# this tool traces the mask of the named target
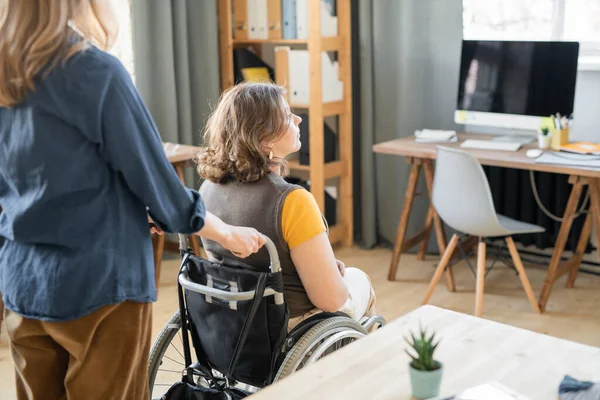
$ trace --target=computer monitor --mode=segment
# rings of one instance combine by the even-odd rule
[[[455,115],[455,123],[470,125],[481,125],[527,131],[537,131],[544,122],[543,118],[559,113],[563,116],[570,116],[573,112],[579,50],[579,42],[504,41],[476,40],[463,40],[462,45],[459,85]]]

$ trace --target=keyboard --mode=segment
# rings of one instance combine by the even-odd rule
[[[466,139],[460,146],[461,148],[476,149],[492,150],[507,151],[515,151],[519,150],[522,144],[518,142],[496,141],[490,140],[486,140]]]

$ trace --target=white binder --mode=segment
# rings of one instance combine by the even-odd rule
[[[296,15],[297,39],[308,39],[308,0],[296,0]]]
[[[309,74],[309,55],[307,50],[291,50],[289,53],[289,88],[290,102],[295,105],[308,105],[310,100],[309,87],[310,89]]]
[[[337,61],[332,61],[327,52],[322,52],[322,94],[324,103],[330,102],[341,101],[343,98],[343,83],[340,79],[339,72],[339,65]]]
[[[289,60],[288,64],[289,72],[289,99],[291,104],[296,106],[301,105],[308,105],[310,101],[310,85],[309,62],[309,55],[307,50],[289,50]],[[322,100],[324,103],[340,101],[343,100],[343,82],[340,80],[338,63],[332,61],[327,52],[321,52],[321,59],[322,87]]]
[[[330,37],[338,35],[338,16],[333,16],[330,12],[330,6],[325,1],[321,0],[321,37]],[[307,39],[309,26],[308,17],[308,0],[297,0],[296,3],[297,35],[298,39]]]
[[[321,37],[330,37],[338,35],[338,17],[331,14],[329,5],[325,1],[321,1]]]
[[[248,18],[248,39],[268,39],[268,23],[267,4],[267,0],[247,0]]]

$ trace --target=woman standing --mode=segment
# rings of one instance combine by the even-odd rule
[[[156,300],[156,287],[147,214],[166,232],[194,233],[218,241],[229,250],[246,257],[264,244],[256,229],[229,226],[205,210],[200,194],[184,187],[166,157],[159,134],[129,76],[118,60],[101,50],[109,48],[119,30],[109,0],[0,0],[0,208],[0,288],[6,308],[5,319],[16,369],[18,399],[145,399],[149,397],[146,372],[151,335],[151,303]]]

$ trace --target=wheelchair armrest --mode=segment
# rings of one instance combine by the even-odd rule
[[[253,299],[255,295],[255,291],[233,292],[226,291],[193,282],[189,278],[187,267],[184,267],[179,275],[178,280],[181,285],[186,289],[195,292],[227,301],[244,301]],[[284,301],[283,297],[283,293],[278,292],[268,286],[265,290],[263,297],[275,296],[275,304],[282,305]]]

